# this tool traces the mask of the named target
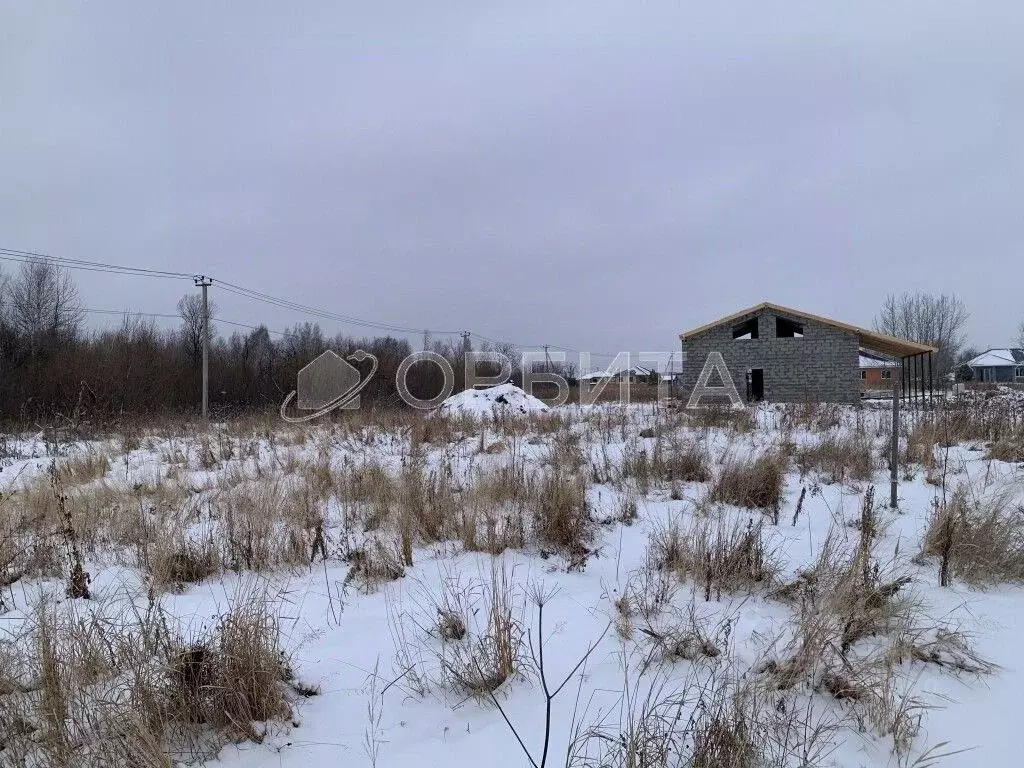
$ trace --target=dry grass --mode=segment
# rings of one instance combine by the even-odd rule
[[[421,583],[416,584],[404,608],[389,600],[389,620],[395,651],[396,682],[411,695],[423,696],[432,689],[439,688],[452,694],[460,701],[467,696],[491,702],[491,694],[507,681],[526,674],[526,631],[523,619],[524,595],[516,586],[513,574],[500,559],[493,559],[488,576],[465,580],[457,570],[443,575],[439,593]]]
[[[924,703],[911,692],[911,678],[899,668],[906,662],[928,663],[958,672],[985,673],[994,668],[979,658],[962,634],[928,619],[920,599],[907,588],[911,579],[891,570],[875,553],[881,530],[870,491],[863,497],[859,527],[861,536],[855,544],[846,543],[835,530],[828,536],[813,567],[799,573],[795,580],[776,591],[775,596],[795,602],[793,627],[788,641],[782,645],[779,655],[760,667],[777,690],[798,690],[805,685],[841,704],[857,729],[890,738],[899,765],[907,758],[921,725]]]
[[[988,446],[986,459],[1015,463],[1024,462],[1024,431],[1006,435]]]
[[[908,430],[905,442],[904,451],[901,458],[902,463],[909,464],[919,464],[927,468],[933,465],[935,461],[935,451],[938,441],[934,424],[930,419],[923,419],[915,424]]]
[[[992,674],[999,670],[997,666],[981,657],[971,644],[969,637],[957,629],[940,626],[911,626],[901,627],[888,652],[888,660],[895,664],[912,663],[929,664],[958,673],[973,675]]]
[[[972,585],[983,586],[1005,582],[1024,583],[1024,507],[1013,502],[1011,495],[1007,492],[976,496],[964,485],[954,492],[946,503],[936,505],[924,536],[922,555],[939,558],[939,583],[946,585],[952,575]]]
[[[783,429],[802,428],[814,432],[821,432],[830,433],[840,428],[843,422],[841,407],[835,404],[812,402],[786,404],[782,406],[782,425]]]
[[[211,530],[206,535],[196,538],[191,538],[186,536],[159,538],[146,551],[147,560],[146,565],[154,588],[173,588],[180,589],[187,584],[200,582],[222,572],[222,557],[219,545]]]
[[[632,617],[636,616],[642,619],[648,626],[652,626],[656,619],[671,606],[682,585],[676,573],[664,567],[665,560],[664,549],[660,544],[656,545],[665,529],[657,529],[656,533],[651,537],[643,565],[629,574],[623,593],[616,602],[617,611],[627,636],[632,636]],[[671,524],[664,528],[671,528]]]
[[[370,536],[362,546],[351,550],[346,558],[351,566],[345,580],[346,585],[352,583],[366,593],[374,592],[380,584],[402,578],[405,573],[400,543],[383,539],[378,536]]]
[[[77,467],[58,459],[59,492],[47,480],[25,484],[0,499],[0,582],[46,573],[73,582],[66,530],[72,528],[80,559],[139,567],[151,578],[152,596],[233,570],[306,569],[315,559],[349,562],[348,584],[368,593],[409,574],[384,592],[400,591],[433,558],[464,550],[499,554],[509,548],[566,556],[569,568],[583,568],[600,528],[636,520],[651,486],[683,496],[682,482],[712,482],[708,500],[753,509],[779,510],[787,461],[778,448],[713,472],[709,447],[730,435],[684,432],[685,426],[743,431],[754,427],[753,412],[643,413],[640,439],[636,419],[617,408],[555,418],[495,421],[369,415],[345,416],[313,437],[305,429],[278,434],[270,424],[176,435],[159,469],[133,455],[110,462],[83,454]],[[902,756],[916,733],[921,704],[908,692],[904,675],[919,664],[972,675],[992,671],[961,633],[925,618],[904,577],[875,553],[883,524],[866,495],[857,523],[826,543],[816,565],[780,587],[780,564],[767,522],[712,504],[668,521],[651,535],[647,567],[637,568],[614,603],[620,639],[647,667],[697,675],[687,696],[656,696],[609,738],[603,766],[755,765],[816,764],[809,754],[834,722],[813,720],[809,707],[821,705],[866,732],[888,735]],[[0,765],[170,765],[232,738],[263,739],[261,721],[286,717],[292,702],[276,616],[263,598],[234,605],[209,628],[185,635],[155,606],[147,616],[76,615],[73,601],[38,614],[24,636],[0,650]],[[411,621],[396,621],[395,685],[419,696],[437,685],[457,704],[472,696],[486,700],[510,681],[530,675],[523,593],[496,559],[498,570],[470,585],[453,585]],[[946,558],[948,573],[973,584],[1024,580],[1023,510],[979,501],[964,493],[936,510],[924,552]],[[772,649],[773,659],[743,683],[727,674],[731,623],[723,620],[723,595],[766,594],[786,601],[793,611],[792,625]],[[792,452],[800,469],[844,484],[872,476],[871,424],[858,421],[849,438],[826,434],[817,446]],[[912,429],[908,452],[923,455],[952,435],[981,434],[999,456],[1015,433],[1012,421],[958,414],[941,438],[929,416]],[[767,408],[758,414],[821,432],[845,413],[809,406],[793,417]],[[587,503],[590,480],[612,483],[610,515],[597,521]],[[124,449],[161,450],[145,433]],[[674,604],[680,591],[697,600],[688,615]]]
[[[734,660],[726,659],[708,673],[696,673],[694,667],[681,678],[668,675],[664,667],[654,667],[634,677],[627,676],[619,699],[618,718],[606,716],[587,728],[578,724],[568,750],[567,767],[576,768],[781,768],[795,764],[808,767],[830,765],[843,720],[827,707],[816,706],[814,701],[767,690],[757,677],[739,673]]]
[[[717,478],[710,488],[709,501],[736,505],[740,507],[774,510],[781,506],[786,466],[786,459],[777,453],[765,452],[755,458],[744,460],[734,458],[728,459],[724,462]]]
[[[647,494],[652,486],[667,483],[674,487],[679,483],[694,482],[706,482],[711,479],[711,462],[706,443],[700,440],[683,438],[678,435],[663,437],[651,430],[649,435],[658,437],[651,449],[639,442],[631,442],[626,445],[618,470],[619,480],[633,480],[640,493]],[[616,473],[607,468],[605,472],[595,471],[595,477],[599,482],[602,475],[612,476]]]
[[[725,516],[717,518],[691,517],[684,522],[677,516],[658,528],[651,535],[648,559],[653,568],[674,573],[681,579],[689,580],[702,589],[705,600],[720,599],[722,594],[766,588],[771,585],[779,570],[778,555],[765,540],[762,522],[735,516]]]
[[[874,454],[870,440],[854,435],[841,436],[830,435],[812,446],[801,446],[795,452],[795,460],[802,476],[812,471],[817,472],[830,483],[845,483],[855,480],[861,481],[870,480],[875,470]]]
[[[662,615],[658,621],[650,621],[639,630],[651,641],[653,652],[647,663],[655,658],[670,662],[683,660],[692,662],[718,659],[727,647],[731,623],[727,620],[717,620],[699,614],[695,600],[691,601],[686,611],[672,611],[667,615]]]
[[[464,634],[461,640],[446,644],[441,660],[443,672],[452,686],[468,695],[482,699],[487,697],[507,681],[523,671],[525,629],[523,625],[521,611],[508,570],[494,564],[485,600],[473,613],[472,631]],[[483,616],[482,621],[476,622],[476,616]]]
[[[0,694],[0,766],[46,765],[67,768],[74,766],[171,766],[178,761],[207,758],[228,740],[247,739],[261,741],[264,734],[256,723],[291,716],[290,672],[282,647],[275,602],[262,592],[241,591],[212,627],[189,639],[175,631],[164,612],[153,602],[144,614],[130,609],[112,613],[104,607],[77,613],[72,602],[59,606],[43,601],[32,611],[29,622],[4,646],[2,654],[7,682]]]
[[[536,488],[533,500],[533,512],[534,529],[541,546],[548,546],[567,553],[571,557],[585,556],[592,527],[589,519],[586,498],[586,487],[579,475],[575,476],[553,472],[543,475]]]
[[[708,453],[704,444],[694,441],[687,442],[677,441],[671,441],[662,456],[664,478],[670,481],[689,482],[708,482],[711,478],[710,461]]]
[[[697,716],[693,736],[692,768],[746,768],[765,764],[765,749],[764,734],[756,719],[758,714],[757,707],[752,705],[750,687],[741,687],[731,690],[725,686],[711,692]]]
[[[85,452],[59,462],[57,469],[66,484],[83,484],[104,477],[111,469],[109,458],[105,453],[95,449],[90,449]]]
[[[933,412],[926,413],[906,430],[905,446],[900,460],[907,465],[920,465],[925,469],[927,482],[936,485],[943,485],[943,476],[949,469],[946,462],[936,448],[948,448],[966,443],[985,443],[987,447],[986,458],[1010,462],[1024,461],[1024,416],[1019,407],[1008,403],[990,403],[962,400],[942,404]]]
[[[756,426],[755,410],[748,408],[735,408],[711,405],[704,407],[687,410],[689,424],[693,427],[702,429],[715,428],[729,429],[737,433],[748,433],[754,430]]]
[[[149,483],[137,483],[128,488],[121,484],[115,485],[107,479],[86,484],[68,486],[58,464],[54,466],[48,477],[38,477],[17,487],[4,498],[5,517],[0,526],[6,526],[7,535],[20,540],[21,558],[27,572],[42,575],[53,575],[46,573],[48,558],[39,556],[54,545],[55,533],[66,528],[66,515],[70,515],[73,521],[77,545],[84,555],[104,554],[111,549],[132,551],[140,542],[149,541],[154,534],[148,518],[175,508],[184,506],[187,490],[162,479]]]

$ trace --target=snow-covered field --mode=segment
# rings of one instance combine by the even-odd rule
[[[154,429],[106,440],[78,441],[8,436],[0,491],[0,765],[172,765],[154,758],[167,746],[182,761],[200,754],[197,733],[223,766],[556,766],[908,765],[1007,766],[1020,764],[1015,715],[1024,705],[1020,631],[1024,594],[1016,580],[952,565],[944,588],[935,547],[921,554],[929,521],[948,507],[974,515],[996,508],[1011,522],[1024,502],[1023,465],[989,457],[985,438],[945,446],[922,438],[928,416],[904,413],[898,509],[889,509],[888,410],[764,406],[746,413],[696,413],[652,405],[503,409],[490,419],[474,398],[447,415],[349,414],[343,423],[298,429],[270,421]],[[283,656],[277,715],[256,723],[216,722],[207,711],[188,722],[151,721],[142,696],[165,696],[184,652],[204,643],[212,659],[240,609],[256,603],[266,609]],[[190,668],[197,695],[215,684],[200,659]],[[90,599],[67,597],[84,586]]]

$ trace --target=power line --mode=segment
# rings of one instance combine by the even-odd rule
[[[520,349],[534,349],[538,350],[548,347],[557,350],[580,355],[585,354],[574,348],[551,344],[546,345],[542,344],[521,344],[508,341],[503,341],[474,332],[471,335],[481,341],[497,345],[508,345]],[[589,352],[588,354],[593,357],[613,359],[618,356],[617,353],[601,352]]]
[[[0,259],[18,263],[44,262],[67,268],[98,272],[167,278],[172,279],[192,279],[192,275],[185,273],[139,267],[120,265],[62,257],[56,257],[36,252],[5,248],[0,248]]]
[[[316,307],[266,293],[227,281],[213,278],[214,284],[223,291],[245,298],[292,311],[354,326],[396,333],[420,335],[424,329],[365,319]],[[38,252],[0,247],[0,260],[23,264],[41,261],[69,269],[122,275],[194,280],[197,275],[190,273],[114,264],[104,262],[54,256]],[[521,349],[540,349],[546,347],[579,355],[584,354],[575,348],[551,344],[547,345],[537,344],[526,345],[497,339],[476,333],[469,333],[472,337],[497,345],[507,345]],[[86,311],[101,314],[133,314],[154,317],[174,318],[179,316],[159,313],[123,312],[115,310],[86,309]],[[439,330],[429,329],[429,334],[447,336],[461,336],[466,332],[458,330]],[[617,354],[605,352],[589,352],[590,357],[613,359]],[[219,321],[227,324],[252,329],[264,327],[224,320]],[[283,336],[292,335],[281,331],[272,331]]]
[[[82,311],[92,314],[117,315],[123,315],[153,317],[180,319],[180,315],[176,314],[143,312],[132,310],[118,310],[108,309],[86,308],[81,308]]]
[[[85,271],[177,279],[194,279],[194,274],[174,271],[160,270],[48,255],[38,252],[6,248],[0,248],[0,259],[16,263],[44,262],[65,268]],[[315,307],[265,293],[226,281],[215,279],[217,286],[230,293],[295,311],[358,326],[400,333],[419,333],[421,329],[416,329],[389,323],[373,321]],[[461,331],[431,331],[440,335],[457,335]]]
[[[272,305],[355,325],[388,331],[413,334],[420,334],[424,329],[368,320],[307,305],[298,302],[264,293],[222,280],[217,280],[216,283],[221,289],[231,293]],[[441,335],[460,335],[461,331],[430,329],[431,333]]]

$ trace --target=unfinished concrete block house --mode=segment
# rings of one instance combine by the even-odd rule
[[[905,397],[930,399],[934,377],[930,363],[936,348],[890,336],[768,302],[764,302],[680,334],[684,363],[682,385],[685,391],[692,391],[711,351],[721,353],[740,396],[750,401],[766,400],[777,402],[858,402],[861,397],[861,353],[865,352],[894,361],[899,377],[900,392]],[[709,384],[722,384],[713,376]]]

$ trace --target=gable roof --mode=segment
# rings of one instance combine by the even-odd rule
[[[828,325],[857,335],[859,345],[867,349],[895,357],[901,357],[939,351],[934,347],[891,336],[837,321],[832,319],[793,309],[769,302],[763,302],[757,305],[740,311],[680,334],[680,339],[684,341],[715,327],[763,311],[771,311]]]
[[[998,349],[991,349],[967,361],[962,364],[970,367],[998,367],[1024,365],[1024,349],[1020,348],[1000,348]]]
[[[637,377],[647,377],[657,372],[648,366],[637,365],[629,368],[625,368],[614,371],[605,370],[603,371],[595,371],[580,375],[579,380],[595,380],[607,378],[613,378],[627,373]]]

